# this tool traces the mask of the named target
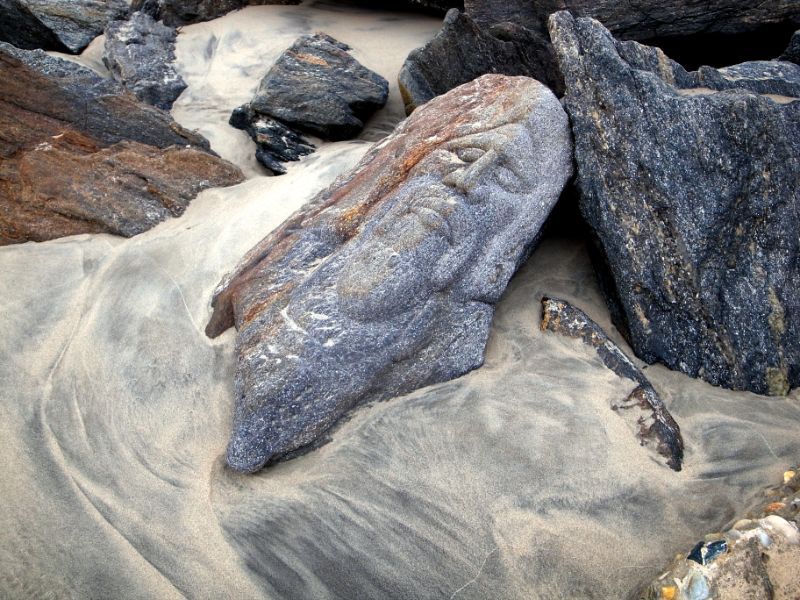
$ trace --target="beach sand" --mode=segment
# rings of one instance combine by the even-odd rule
[[[634,383],[616,377],[582,342],[539,331],[542,294],[565,298],[589,314],[630,354],[610,320],[581,241],[547,238],[515,278],[498,306],[484,367],[461,378],[357,410],[319,450],[253,475],[236,474],[223,464],[233,405],[234,330],[210,341],[203,333],[213,288],[248,249],[321,188],[350,166],[403,115],[394,79],[406,53],[436,32],[437,19],[308,3],[302,6],[252,7],[212,22],[184,28],[179,38],[178,63],[190,87],[172,111],[182,125],[200,128],[217,152],[243,166],[251,179],[237,187],[203,192],[184,214],[132,239],[87,235],[0,248],[0,417],[2,483],[0,495],[0,596],[12,598],[625,598],[658,574],[674,555],[744,511],[800,454],[800,393],[775,399],[719,389],[656,365],[644,370],[682,429],[686,447],[685,469],[677,474],[637,441],[627,424],[609,407],[629,394]],[[321,30],[352,45],[357,58],[392,81],[392,99],[359,140],[325,145],[280,177],[266,177],[252,158],[252,142],[226,124],[230,109],[247,100],[270,63],[298,34]]]

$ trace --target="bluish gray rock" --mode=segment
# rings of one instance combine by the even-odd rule
[[[175,53],[174,49],[177,36],[176,29],[155,21],[151,16],[142,12],[134,12],[128,20],[113,21],[106,29],[105,49],[103,60],[114,78],[130,90],[142,101],[168,111],[174,102],[187,86],[174,67]]]
[[[800,31],[796,31],[793,35],[787,48],[779,58],[779,60],[791,62],[796,64],[800,64]]]
[[[572,172],[572,150],[567,117],[553,93],[531,78],[487,75],[435,99],[420,108],[365,157],[357,167],[320,194],[250,251],[235,270],[218,286],[213,301],[214,312],[205,332],[214,337],[233,325],[237,326],[236,402],[233,431],[227,454],[228,465],[240,471],[251,471],[313,445],[346,413],[363,402],[391,398],[432,383],[449,380],[481,365],[495,304],[520,263],[525,259]]]
[[[758,94],[765,90],[793,91],[794,65],[782,61],[767,69],[754,65],[690,74],[655,48],[615,40],[599,22],[561,12],[551,16],[550,31],[567,88],[565,106],[570,115],[574,136],[581,210],[597,239],[600,261],[607,273],[606,294],[616,322],[639,357],[648,362],[657,361],[716,385],[764,394],[785,394],[800,383],[800,185],[800,102],[790,97]],[[775,82],[751,76],[754,68]]]

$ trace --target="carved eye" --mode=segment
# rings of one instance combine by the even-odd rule
[[[466,148],[460,148],[455,151],[457,157],[464,162],[471,163],[476,161],[484,155],[485,151],[481,149],[473,147],[468,147]]]

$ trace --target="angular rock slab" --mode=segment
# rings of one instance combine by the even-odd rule
[[[365,67],[348,54],[350,47],[324,34],[302,35],[281,55],[262,80],[251,102],[234,110],[230,124],[248,132],[257,145],[257,158],[261,164],[278,174],[286,172],[281,162],[296,160],[313,150],[313,145],[301,137],[300,132],[312,134],[328,140],[341,140],[353,138],[363,129],[364,121],[371,113],[385,105],[388,95],[388,83],[384,78]]]
[[[128,236],[142,232],[168,216],[178,216],[201,189],[237,183],[244,178],[238,168],[210,154],[206,140],[178,126],[166,112],[143,104],[117,84],[76,63],[49,56],[40,50],[24,51],[0,43],[0,223],[0,245],[30,241],[42,241],[68,235],[105,232]]]
[[[134,12],[128,20],[113,22],[107,27],[103,60],[113,77],[131,91],[142,101],[168,111],[174,102],[187,86],[174,67],[175,53],[176,29],[155,21],[151,16],[141,12]]]
[[[228,465],[240,471],[256,471],[267,463],[314,444],[348,411],[360,403],[393,397],[430,384],[451,379],[481,365],[495,305],[510,278],[529,251],[572,171],[571,139],[566,115],[552,92],[530,78],[487,75],[439,97],[422,107],[365,156],[358,166],[319,195],[251,250],[217,289],[213,301],[214,312],[205,332],[214,337],[233,325],[237,327],[236,403],[232,437],[227,452]]]
[[[44,49],[77,53],[84,49],[94,38],[101,34],[109,21],[123,18],[129,11],[128,3],[124,0],[0,0],[0,41],[8,42],[23,49]]]
[[[562,85],[550,42],[539,34],[510,23],[483,30],[466,14],[453,9],[446,15],[442,28],[430,42],[410,53],[399,74],[398,79],[407,114],[434,97],[485,74],[522,75],[533,77],[560,93]]]
[[[784,394],[800,383],[800,222],[800,103],[788,97],[765,96],[742,89],[717,92],[704,86],[715,85],[708,72],[688,73],[658,50],[631,42],[619,43],[595,20],[574,18],[564,11],[551,17],[550,30],[567,88],[566,103],[574,133],[581,211],[595,233],[608,274],[606,296],[618,325],[639,357],[648,362],[658,361],[716,385],[765,394]],[[733,84],[763,88],[764,81],[732,77],[729,70],[719,73],[723,88]],[[791,63],[779,62],[781,71],[797,67]]]
[[[681,471],[684,452],[684,444],[678,425],[649,381],[642,372],[614,342],[610,340],[602,328],[582,311],[563,300],[546,297],[542,298],[543,316],[540,327],[542,331],[549,331],[573,338],[579,339],[596,350],[603,363],[618,376],[636,382],[637,386],[622,403],[611,407],[620,414],[632,415],[637,437],[643,446],[648,446],[667,459],[667,464],[675,471]]]
[[[220,17],[231,11],[250,5],[281,4],[299,4],[301,0],[133,0],[131,4],[131,10],[145,12],[155,19],[163,21],[167,26],[178,26],[207,21]]]

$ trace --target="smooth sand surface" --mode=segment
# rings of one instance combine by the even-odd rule
[[[358,410],[321,449],[247,477],[223,466],[233,402],[233,330],[212,341],[203,334],[213,287],[249,248],[315,192],[363,156],[369,141],[397,117],[398,95],[360,141],[327,145],[280,177],[264,177],[248,156],[253,146],[235,130],[226,131],[227,111],[247,99],[261,74],[251,61],[263,43],[268,62],[299,33],[320,29],[354,45],[358,57],[393,81],[404,53],[437,28],[435,18],[305,6],[253,7],[211,23],[184,28],[177,52],[190,89],[173,112],[183,125],[201,127],[221,154],[247,166],[252,179],[236,187],[202,193],[185,214],[131,240],[96,234],[0,248],[0,439],[2,443],[0,501],[0,598],[623,598],[660,572],[673,556],[707,532],[724,526],[800,455],[800,392],[779,399],[726,391],[655,365],[645,371],[682,428],[686,446],[685,469],[676,474],[637,442],[628,425],[609,406],[627,395],[633,383],[614,376],[582,342],[539,331],[540,297],[548,293],[574,302],[619,341],[598,291],[585,249],[576,241],[547,239],[512,282],[498,309],[484,367],[457,380]],[[280,35],[251,38],[250,27],[272,31],[263,21],[273,22]],[[224,72],[241,59],[241,71],[226,88]],[[359,35],[347,38],[350,19]],[[393,47],[395,26],[404,32]]]

